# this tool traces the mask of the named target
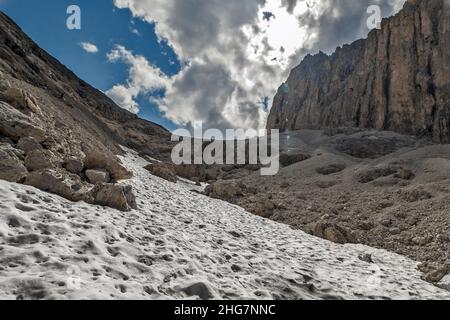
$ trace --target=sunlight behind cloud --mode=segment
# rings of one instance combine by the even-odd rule
[[[251,41],[248,47],[249,58],[256,60],[263,59],[267,64],[278,65],[283,68],[287,68],[289,61],[289,57],[295,53],[300,48],[304,45],[304,41],[307,36],[307,28],[301,27],[296,16],[303,13],[307,10],[307,6],[303,2],[296,7],[293,13],[289,13],[283,5],[277,0],[268,0],[264,7],[260,7],[258,15],[259,17],[257,27],[259,32],[255,36],[253,26],[246,26],[242,29]],[[265,13],[270,13],[269,18],[266,18]]]

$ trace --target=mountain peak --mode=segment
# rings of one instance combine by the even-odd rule
[[[431,137],[435,142],[450,142],[450,136],[450,81],[448,77],[450,65],[450,11],[446,0],[431,0],[421,1],[409,0],[398,14],[383,21],[381,29],[370,32],[368,38],[339,48],[329,57],[321,53],[314,56],[307,56],[300,65],[292,71],[287,81],[290,89],[287,93],[281,90],[276,95],[267,125],[268,129],[294,130],[303,129],[320,129],[347,126],[395,131],[400,133]]]

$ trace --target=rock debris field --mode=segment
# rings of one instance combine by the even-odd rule
[[[125,182],[133,186],[139,209],[125,212],[81,202],[75,203],[30,187],[0,180],[0,299],[450,299],[450,293],[421,280],[416,262],[399,255],[361,245],[339,245],[311,236],[282,224],[255,216],[234,205],[198,194],[198,187],[186,182],[171,183],[151,175],[144,167],[149,164],[130,150],[121,162],[134,173],[134,178]]]

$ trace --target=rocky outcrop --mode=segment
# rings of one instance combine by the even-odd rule
[[[41,142],[45,140],[46,135],[44,130],[36,120],[22,113],[7,103],[0,101],[0,135],[6,136],[14,141],[18,141],[22,138],[27,137],[32,137],[39,142]]]
[[[279,158],[280,164],[284,167],[286,167],[294,164],[300,162],[304,161],[310,158],[310,155],[303,154],[299,153],[295,154],[290,154],[282,153]]]
[[[23,154],[20,154],[17,150],[13,149],[10,145],[1,143],[0,146],[0,179],[2,179],[11,182],[22,182],[25,178],[27,174],[27,170],[20,159],[20,157],[23,157]]]
[[[82,160],[75,157],[70,157],[65,160],[63,165],[66,170],[72,173],[77,174],[81,174],[84,168],[84,164]]]
[[[232,180],[227,181],[223,180],[220,180],[208,186],[205,190],[205,194],[213,198],[221,199],[226,201],[233,202],[239,197],[243,196],[246,190],[246,186],[242,183],[238,181]]]
[[[321,221],[314,224],[311,228],[310,233],[318,237],[337,243],[341,244],[352,243],[354,240],[349,231],[336,224],[328,223]]]
[[[109,183],[110,181],[110,177],[109,173],[105,170],[95,170],[89,169],[91,170],[86,170],[85,174],[87,178],[92,184]]]
[[[408,0],[403,8],[397,15],[382,22],[381,29],[370,32],[368,38],[340,48],[330,56],[320,53],[314,56],[307,56],[299,66],[293,69],[286,83],[281,86],[275,98],[267,124],[268,129],[277,129],[287,130],[335,128],[341,126],[382,129],[408,134],[432,137],[435,142],[450,143],[450,54],[450,3],[446,0]]]
[[[93,149],[86,152],[86,156],[84,160],[84,165],[87,169],[102,170],[108,172],[110,177],[113,181],[117,181],[126,179],[130,179],[132,177],[132,173],[122,166],[114,155],[106,151],[102,151],[98,149]]]
[[[69,200],[77,202],[82,200],[89,203],[94,203],[93,198],[88,195],[92,186],[82,181],[78,175],[68,173],[60,169],[46,169],[29,173],[25,181],[25,185],[29,185],[44,191],[56,194]]]
[[[164,163],[158,163],[154,164],[150,164],[144,167],[147,170],[154,175],[170,182],[177,182],[178,180],[174,166],[175,165]]]
[[[137,208],[135,197],[132,191],[132,187],[130,186],[117,185],[113,184],[103,183],[96,186],[92,191],[92,195],[95,203],[100,205],[107,206],[123,211],[126,211]]]

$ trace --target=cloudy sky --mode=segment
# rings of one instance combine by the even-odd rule
[[[336,47],[367,35],[367,8],[372,5],[379,5],[383,16],[392,15],[400,9],[405,0],[154,0],[81,0],[77,1],[55,0],[2,0],[0,8],[12,17],[43,47],[87,81],[106,93],[122,107],[172,129],[179,127],[192,127],[195,122],[202,121],[208,128],[263,128],[275,92],[287,77],[290,69],[299,63],[305,54],[321,51],[331,53]],[[66,8],[72,4],[78,4],[82,13],[82,29],[78,31],[66,30]]]

